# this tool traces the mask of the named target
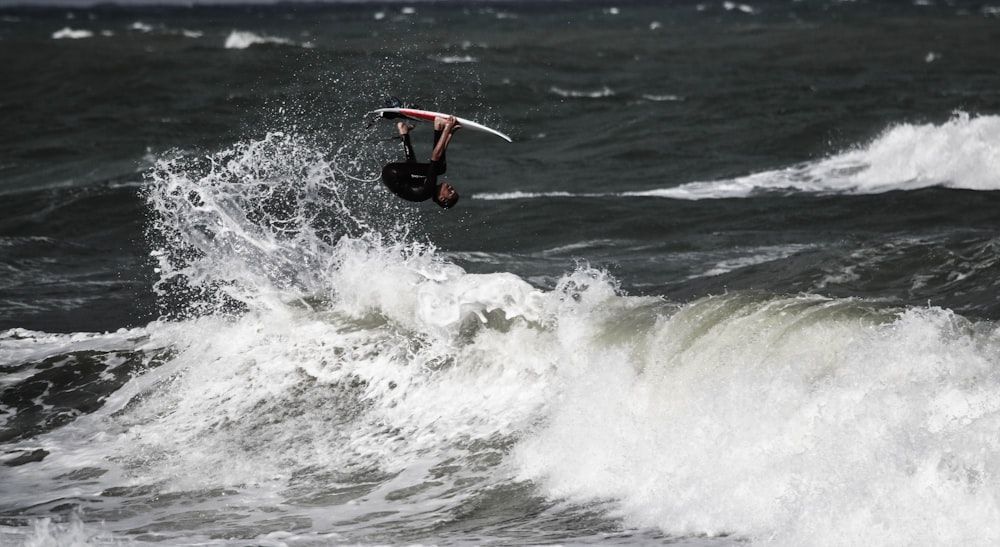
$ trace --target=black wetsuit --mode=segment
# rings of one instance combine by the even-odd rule
[[[408,134],[404,134],[401,139],[406,161],[387,164],[382,171],[382,180],[391,191],[403,199],[416,202],[423,201],[434,198],[438,191],[437,177],[445,173],[447,167],[444,153],[439,160],[426,163],[418,163]],[[437,129],[434,133],[434,147],[444,132]]]

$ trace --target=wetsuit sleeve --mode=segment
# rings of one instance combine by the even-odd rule
[[[447,169],[446,156],[446,150],[438,160],[432,160],[429,162],[428,175],[429,178],[433,178],[432,182],[436,186],[437,182],[436,180],[437,176],[445,174]],[[432,149],[436,147],[439,140],[443,134],[443,130],[435,130],[433,138]]]
[[[443,130],[435,130],[433,135],[432,150],[436,147],[439,140],[443,134]],[[446,149],[441,155],[440,159],[438,160],[441,165],[444,166],[446,165]],[[438,174],[443,174],[444,172],[443,170]]]

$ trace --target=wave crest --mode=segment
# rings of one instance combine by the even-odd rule
[[[764,191],[792,191],[822,193],[873,194],[891,191],[906,191],[937,187],[983,191],[1000,190],[1000,146],[1000,116],[971,116],[966,113],[958,113],[947,122],[940,124],[899,124],[889,128],[869,144],[822,160],[809,162],[783,169],[763,172],[725,180],[686,183],[676,187],[626,193],[626,195],[689,199],[743,198]]]

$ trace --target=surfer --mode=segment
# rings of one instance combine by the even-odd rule
[[[403,199],[416,202],[430,199],[443,208],[451,208],[458,202],[459,196],[453,187],[446,182],[438,183],[437,178],[446,172],[446,150],[455,132],[462,127],[453,115],[446,118],[437,116],[434,121],[434,143],[429,163],[418,163],[408,133],[414,126],[401,121],[397,125],[405,156],[405,162],[390,163],[383,168],[381,176],[382,180],[391,191]]]

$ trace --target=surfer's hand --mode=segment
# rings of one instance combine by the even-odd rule
[[[415,126],[407,124],[404,122],[398,122],[397,127],[400,135],[405,135],[409,133]]]
[[[461,125],[454,116],[449,116],[445,121],[444,128],[445,132],[452,133],[456,131],[461,128]]]

